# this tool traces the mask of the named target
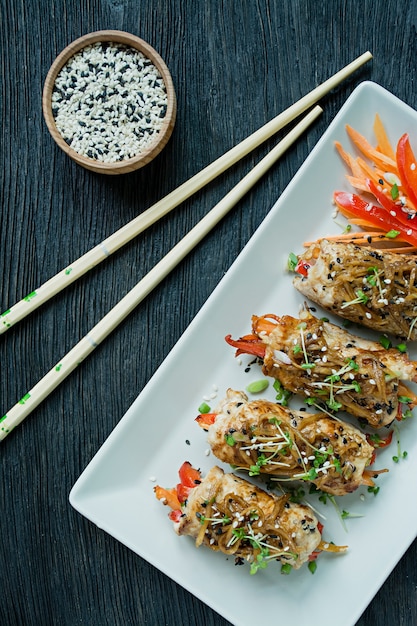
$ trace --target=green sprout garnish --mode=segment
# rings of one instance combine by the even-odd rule
[[[259,569],[264,569],[267,567],[268,563],[266,559],[269,555],[269,551],[267,549],[263,549],[256,557],[255,561],[252,562],[250,568],[250,574],[252,575],[256,574]]]
[[[394,430],[396,434],[397,450],[397,454],[392,457],[393,461],[397,463],[402,459],[403,459],[407,458],[408,454],[406,451],[402,451],[401,447],[400,436],[398,427],[394,424]]]
[[[209,522],[213,525],[219,525],[219,524],[223,525],[230,524],[233,520],[227,516],[226,516],[222,518],[218,517],[219,518],[213,518],[207,517],[203,514],[199,513],[197,515],[201,524],[204,524],[205,522]]]
[[[357,304],[365,304],[368,302],[369,298],[362,290],[358,289],[356,293],[356,298],[348,302],[344,302],[341,307],[343,309],[349,306]]]
[[[301,348],[303,353],[305,362],[300,366],[304,369],[305,369],[309,370],[315,367],[315,363],[310,363],[308,357],[306,348],[305,344],[304,331],[306,327],[306,322],[301,322],[303,323],[298,324],[297,328],[300,330]]]
[[[292,567],[289,563],[288,563],[281,565],[281,574],[285,575],[289,575],[291,573]]]
[[[277,403],[283,405],[281,406],[286,406],[288,405],[288,401],[291,397],[293,395],[291,391],[286,390],[278,380],[274,380],[273,387],[276,392],[276,398],[275,398]]]
[[[274,560],[284,555],[291,558],[296,559],[297,555],[286,550],[278,550],[273,546],[267,543],[268,535],[263,535],[259,533],[255,535],[251,524],[247,524],[247,527],[241,527],[232,529],[232,536],[227,545],[230,547],[239,541],[248,541],[254,549],[258,551],[258,553],[254,561],[251,565],[250,573],[255,574],[260,569],[266,568],[270,560]]]

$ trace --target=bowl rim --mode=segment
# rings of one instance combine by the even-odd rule
[[[78,38],[65,47],[52,63],[45,79],[42,95],[42,106],[44,118],[49,131],[56,143],[69,157],[87,169],[101,173],[115,174],[131,172],[144,166],[156,157],[166,145],[173,131],[177,108],[177,102],[172,77],[166,64],[160,55],[149,43],[137,36],[127,32],[118,30],[100,30],[89,33]],[[97,42],[114,42],[121,43],[134,48],[141,52],[155,65],[161,74],[166,88],[167,98],[167,110],[161,128],[153,142],[143,151],[131,158],[115,162],[102,162],[79,154],[67,144],[56,126],[52,110],[52,92],[57,77],[62,68],[72,56],[86,47]]]

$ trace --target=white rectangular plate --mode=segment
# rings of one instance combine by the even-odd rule
[[[343,163],[336,153],[333,141],[338,140],[351,149],[345,130],[347,122],[371,140],[375,113],[379,113],[394,145],[402,134],[416,128],[417,113],[384,89],[372,82],[363,82],[353,93],[241,254],[163,363],[75,484],[70,495],[70,502],[75,509],[195,595],[235,625],[250,626],[258,622],[260,612],[264,623],[281,623],[334,625],[336,614],[338,626],[353,625],[416,536],[415,499],[417,476],[417,426],[414,419],[401,424],[401,444],[409,457],[396,464],[391,460],[396,451],[388,448],[378,454],[378,466],[391,470],[377,479],[381,490],[376,496],[363,489],[340,501],[340,508],[364,516],[346,520],[346,531],[331,504],[321,505],[320,512],[326,516],[324,537],[337,543],[350,545],[347,555],[321,555],[314,575],[305,567],[286,576],[281,575],[279,565],[274,562],[255,576],[249,576],[249,566],[235,567],[233,560],[204,548],[196,549],[192,539],[175,535],[166,510],[153,494],[154,480],[166,487],[177,484],[177,470],[185,459],[206,472],[217,460],[207,454],[205,434],[194,421],[203,398],[218,386],[218,398],[211,401],[213,407],[228,388],[243,389],[261,376],[257,365],[247,373],[224,340],[226,333],[236,337],[250,332],[251,315],[269,313],[297,315],[303,298],[293,287],[286,266],[288,253],[301,251],[304,241],[341,231],[333,220],[332,194],[337,189],[349,189]]]

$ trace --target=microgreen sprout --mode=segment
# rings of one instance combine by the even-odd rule
[[[304,363],[300,366],[304,369],[305,369],[309,370],[315,367],[315,363],[309,363],[309,361],[307,353],[305,344],[304,331],[306,327],[306,323],[302,321],[297,327],[300,331],[301,347],[303,352],[305,363]]]
[[[358,289],[356,292],[356,298],[352,299],[351,301],[345,302],[341,305],[342,310],[343,309],[349,306],[357,304],[365,304],[368,302],[369,298],[362,290]]]
[[[274,546],[267,543],[268,535],[263,535],[260,533],[255,534],[250,523],[245,526],[232,529],[232,536],[228,542],[227,546],[231,547],[239,541],[248,541],[254,549],[258,552],[251,566],[250,574],[255,574],[260,569],[266,568],[269,560],[277,559],[281,556],[284,556],[296,559],[297,555],[286,550],[278,549]]]
[[[286,390],[278,380],[274,380],[273,387],[276,393],[276,397],[275,398],[277,403],[282,405],[283,406],[287,406],[288,402],[292,395],[293,395],[291,391]]]
[[[384,300],[387,289],[382,286],[380,278],[383,274],[383,270],[379,270],[377,267],[373,266],[369,268],[366,276],[366,280],[371,286],[375,286],[378,288],[381,301]]]
[[[397,454],[392,457],[393,461],[397,463],[402,459],[403,459],[407,458],[408,454],[406,451],[402,451],[400,437],[399,429],[395,424],[394,426],[394,430],[396,435],[397,449]]]
[[[343,233],[348,233],[351,231],[352,227],[352,225],[350,224],[345,225],[341,224],[335,220],[334,219],[334,223],[342,229]]]
[[[198,513],[197,512],[197,517],[198,517],[201,524],[204,524],[205,522],[209,522],[213,525],[220,525],[218,524],[224,525],[229,524],[232,522],[231,518],[227,516],[215,518],[206,517],[204,514]]]
[[[417,322],[417,315],[413,320],[411,324],[410,325],[409,333],[408,334],[407,339],[408,341],[411,337],[412,333],[414,327]]]
[[[340,379],[345,374],[360,370],[358,364],[352,359],[347,359],[346,363],[338,371],[334,370],[332,374],[326,377],[323,381],[312,383],[313,386],[317,387],[317,393],[325,393],[325,388],[327,388],[329,397],[326,403],[331,410],[338,411],[343,405],[336,400],[335,395],[353,390],[360,394],[361,388],[358,382],[353,377],[347,383]]]

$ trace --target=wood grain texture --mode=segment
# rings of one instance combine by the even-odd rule
[[[374,80],[416,108],[417,11],[414,0],[321,0],[78,0],[12,0],[0,3],[1,148],[0,307],[2,311],[122,226],[368,48],[375,59],[323,100],[324,113],[314,127],[282,160],[80,368],[2,444],[0,496],[2,518],[0,623],[6,626],[72,625],[226,626],[227,622],[162,574],[72,510],[67,499],[72,485],[186,328],[281,193],[349,95],[362,80]],[[172,75],[179,103],[174,133],[161,154],[142,170],[120,177],[101,176],[77,166],[52,141],[42,117],[42,87],[49,68],[58,53],[82,34],[101,29],[119,29],[134,33],[152,45],[164,59]],[[94,270],[3,336],[0,343],[2,409],[7,410],[65,354],[189,229],[225,195],[276,141],[271,140]],[[414,542],[356,626],[411,626],[417,623],[417,546]],[[386,529],[394,539],[398,529]]]

